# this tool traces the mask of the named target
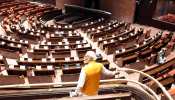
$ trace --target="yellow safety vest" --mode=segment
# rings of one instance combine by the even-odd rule
[[[85,83],[83,88],[82,88],[81,92],[84,93],[84,94],[89,96],[96,95],[98,94],[99,84],[100,79],[103,65],[100,63],[94,62],[96,61],[92,61],[82,69],[85,71],[86,77]]]

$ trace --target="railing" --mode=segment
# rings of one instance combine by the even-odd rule
[[[70,85],[75,85],[78,83],[76,82],[58,82],[56,83],[48,83],[32,84],[22,84],[10,85],[6,85],[0,86],[0,90],[2,88],[18,88],[25,87],[40,86],[48,86],[59,85],[63,86]],[[117,68],[117,71],[123,71],[127,72],[129,71],[139,73],[142,75],[143,75],[151,79],[152,80],[158,85],[165,95],[166,97],[167,95],[168,100],[173,100],[173,98],[171,96],[162,84],[156,80],[156,79],[149,75],[143,72],[132,69],[122,68]],[[158,96],[154,91],[144,84],[143,84],[139,82],[134,81],[126,79],[112,79],[110,80],[101,80],[100,83],[104,83],[115,82],[131,82],[139,85],[143,88],[148,90],[156,99],[156,100],[160,100]],[[145,90],[144,92],[148,94]]]
[[[149,96],[154,100],[155,97],[157,99],[155,100],[160,100],[156,93],[151,89],[147,86],[146,85],[139,82],[134,81],[126,79],[111,79],[109,80],[102,80],[100,81],[101,85],[102,83],[117,82],[131,82],[137,84],[143,88],[143,90],[140,90],[143,92],[148,95],[151,95],[148,93],[150,93],[154,96]],[[10,85],[6,85],[0,86],[0,89],[5,88],[20,88],[29,87],[36,86],[34,87],[39,86],[48,86],[59,85],[63,86],[70,85],[75,85],[78,83],[76,82],[58,82],[56,83],[47,83],[33,84],[22,84]],[[148,91],[145,91],[146,90]]]
[[[144,75],[144,76],[149,78],[155,82],[158,86],[159,88],[160,86],[160,88],[165,95],[168,99],[169,100],[173,100],[173,98],[171,96],[162,84],[153,77],[141,71],[136,70],[132,69],[124,68],[117,68],[117,71],[126,71],[124,72],[128,71],[126,72],[130,71],[134,72],[139,73],[142,75]]]

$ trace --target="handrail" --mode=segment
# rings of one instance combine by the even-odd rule
[[[155,100],[160,100],[160,99],[156,93],[150,88],[144,84],[141,83],[136,81],[125,79],[116,79],[119,80],[121,82],[127,82],[125,81],[130,82],[140,85],[142,88],[147,89],[151,94],[152,92],[152,95],[157,99]],[[142,91],[146,94],[150,94],[145,91]]]
[[[141,71],[136,70],[132,69],[124,68],[117,68],[118,71],[130,71],[139,73],[149,78],[155,82],[161,89],[168,99],[169,100],[173,100],[173,98],[171,96],[162,84],[153,77]]]
[[[6,85],[0,86],[0,90],[2,88],[17,88],[24,87],[39,86],[45,86],[60,85],[75,85],[78,83],[76,82],[57,82],[55,83],[46,83],[32,84],[20,84],[10,85]],[[160,100],[156,93],[150,88],[144,84],[141,83],[136,81],[125,79],[112,79],[108,80],[100,80],[100,83],[117,82],[131,82],[139,85],[150,92],[156,99],[156,100]],[[142,90],[145,94],[150,94],[147,92]]]

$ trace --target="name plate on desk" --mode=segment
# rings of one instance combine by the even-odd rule
[[[30,58],[28,58],[28,62],[32,62],[32,59]]]
[[[139,44],[136,44],[137,49],[139,46]]]
[[[82,45],[79,45],[76,47],[81,48],[82,48]]]
[[[66,61],[70,61],[70,57],[66,57],[65,60]]]
[[[18,41],[21,43],[23,43],[23,40]]]
[[[9,69],[14,69],[14,65],[9,65]]]
[[[97,39],[100,41],[103,39],[101,38]]]
[[[21,48],[21,44],[17,44],[17,47],[20,48]]]
[[[69,45],[69,42],[65,42],[66,45]]]
[[[1,54],[0,57],[1,61],[3,58],[3,56]]]
[[[30,35],[34,35],[33,31],[32,33],[31,31]]]
[[[51,62],[55,62],[55,58],[51,58],[50,60]]]
[[[39,49],[39,45],[35,45],[35,49]]]
[[[13,38],[10,40],[15,41],[15,39]]]
[[[25,70],[26,69],[24,65],[20,65],[20,69]]]
[[[36,68],[37,70],[41,70],[41,66],[36,66]]]
[[[14,47],[14,44],[12,43],[10,43],[10,46]]]
[[[47,42],[47,45],[51,45],[51,42]]]
[[[55,37],[55,34],[51,34],[51,37]]]
[[[10,36],[6,38],[9,40],[12,38]]]
[[[40,36],[40,34],[38,33],[35,35]]]
[[[83,43],[87,43],[87,41],[85,40],[83,40]]]
[[[45,33],[44,29],[43,31],[42,29],[41,33]]]
[[[65,46],[65,49],[69,49],[69,46]]]
[[[21,61],[24,61],[24,58],[22,57],[18,59]]]
[[[65,38],[64,37],[63,42],[67,42],[69,40]]]
[[[69,69],[69,65],[67,64],[65,64],[64,67],[64,69]]]
[[[104,44],[107,44],[107,41],[103,41]]]
[[[49,65],[47,67],[48,70],[53,70],[53,66]]]
[[[116,50],[116,54],[120,53],[118,52],[120,51]]]
[[[46,58],[42,58],[42,62],[47,62],[47,59]]]
[[[114,42],[113,38],[112,40],[111,38],[111,42]]]
[[[69,36],[72,36],[72,33],[69,33]]]
[[[85,44],[84,47],[90,47],[90,44]]]
[[[123,40],[123,38],[121,37],[119,37],[119,40]]]
[[[131,36],[134,36],[134,33],[130,33]]]
[[[76,67],[77,68],[81,68],[80,64],[76,64],[75,68]]]
[[[47,50],[48,48],[48,46],[44,46],[44,49]]]
[[[59,45],[62,45],[62,42],[58,42]]]
[[[76,41],[76,44],[80,44],[80,41]]]
[[[74,61],[79,61],[79,57],[74,57]]]
[[[122,48],[122,52],[125,52],[125,50],[126,49]]]

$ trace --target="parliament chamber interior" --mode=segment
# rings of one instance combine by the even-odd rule
[[[85,100],[89,99],[96,100],[175,100],[175,17],[175,0],[0,0],[0,100],[69,100],[73,99],[78,100]],[[118,72],[113,76],[107,76],[101,75],[99,86],[98,95],[92,96],[82,96],[70,97],[70,93],[75,90],[81,70],[87,64],[83,62],[87,51],[94,51],[97,57],[96,62],[103,64],[106,69]]]

